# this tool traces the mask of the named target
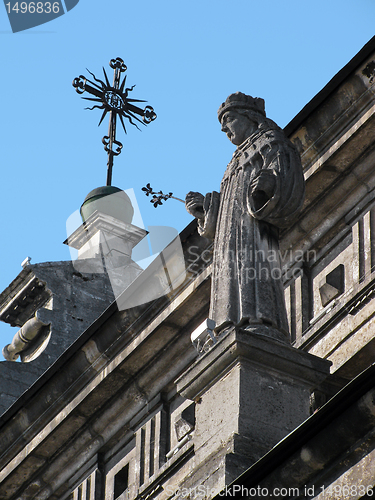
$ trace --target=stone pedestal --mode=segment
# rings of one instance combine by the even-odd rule
[[[116,299],[143,270],[131,259],[132,249],[147,235],[147,231],[143,229],[104,213],[94,211],[77,230],[72,233],[64,243],[78,250],[78,258],[72,263],[78,272],[107,273]]]
[[[186,487],[192,487],[204,484],[206,488],[219,492],[225,485],[230,483],[300,424],[309,416],[309,399],[311,391],[316,387],[328,376],[330,362],[298,350],[286,344],[257,333],[256,329],[249,331],[233,328],[211,348],[211,350],[202,356],[177,380],[177,390],[183,396],[196,402],[196,424],[194,438],[194,446],[197,469],[187,481]]]
[[[78,250],[78,259],[87,259],[94,258],[99,256],[110,261],[113,268],[121,266],[126,259],[130,257],[134,246],[142,240],[147,234],[146,230],[120,220],[110,215],[96,211],[75,231],[74,231],[64,243]]]

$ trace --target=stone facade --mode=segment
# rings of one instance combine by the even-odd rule
[[[306,200],[296,224],[281,233],[280,250],[284,258],[284,285],[292,346],[234,327],[218,340],[212,337],[199,354],[190,339],[205,332],[209,308],[212,242],[199,236],[194,221],[180,235],[185,264],[184,273],[180,275],[174,252],[167,252],[127,285],[116,302],[102,273],[78,273],[70,263],[39,264],[26,267],[0,297],[1,319],[22,327],[42,308],[44,350],[33,347],[33,360],[22,350],[23,363],[0,362],[3,413],[0,420],[0,498],[7,500],[45,499],[58,500],[120,500],[218,497],[227,486],[232,496],[261,498],[274,496],[277,487],[281,498],[359,498],[371,493],[374,485],[374,338],[372,325],[374,313],[375,225],[375,96],[374,87],[375,38],[287,125],[285,132],[301,153],[306,185]],[[163,282],[161,269],[173,270],[165,294],[147,303],[134,302],[134,298],[146,292],[150,281]],[[28,381],[18,393],[8,388],[15,379]],[[76,314],[73,297],[87,295]]]

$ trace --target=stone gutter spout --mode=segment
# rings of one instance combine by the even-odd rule
[[[3,354],[4,358],[8,361],[16,361],[18,358],[21,352],[26,350],[30,345],[30,343],[40,335],[44,327],[49,325],[41,321],[36,315],[28,320],[22,327],[15,335],[13,339],[11,344],[6,345],[3,349]]]

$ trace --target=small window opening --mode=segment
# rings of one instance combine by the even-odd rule
[[[128,488],[129,470],[129,464],[128,464],[123,468],[115,475],[114,480],[114,498],[116,499],[120,497],[124,491]]]

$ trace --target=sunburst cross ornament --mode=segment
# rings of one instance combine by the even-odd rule
[[[128,69],[121,58],[111,59],[109,65],[114,71],[113,86],[110,85],[105,69],[103,68],[105,82],[96,78],[93,73],[87,70],[92,76],[97,83],[96,83],[81,75],[73,80],[73,86],[80,95],[86,92],[96,97],[83,97],[83,99],[100,103],[90,108],[85,108],[92,110],[96,108],[104,110],[98,125],[100,125],[108,113],[110,113],[109,128],[108,135],[103,137],[104,148],[108,155],[107,170],[107,186],[111,186],[114,156],[118,156],[121,152],[123,146],[121,142],[116,139],[116,126],[117,116],[119,116],[123,128],[126,134],[124,118],[139,129],[133,119],[145,125],[148,124],[156,118],[156,114],[151,106],[146,106],[143,110],[132,103],[138,102],[147,102],[143,100],[129,98],[128,93],[134,89],[135,85],[130,88],[125,88],[126,78],[126,74],[120,85],[121,74]],[[140,120],[136,115],[143,117]]]

